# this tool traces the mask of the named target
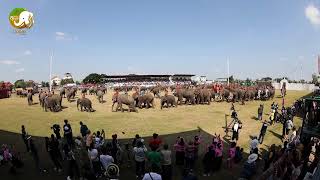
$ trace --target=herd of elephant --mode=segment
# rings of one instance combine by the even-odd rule
[[[63,110],[62,101],[63,98],[67,98],[67,100],[70,104],[74,100],[77,94],[78,90],[77,88],[61,88],[59,94],[56,94],[48,92],[42,92],[42,90],[39,94],[39,99],[40,105],[43,109],[45,111],[57,112]],[[87,92],[88,91],[84,89],[83,88],[82,93],[83,96],[77,99],[77,109],[82,111],[93,112],[95,111],[92,106],[92,101],[84,96]],[[103,103],[103,97],[106,92],[106,89],[101,88],[96,90],[95,89],[94,93],[97,97],[100,103]],[[29,98],[28,101],[29,103]]]
[[[112,111],[114,111],[115,104],[117,104],[115,111],[121,110],[123,112],[123,105],[128,106],[128,111],[138,112],[138,108],[155,108],[155,98],[160,98],[160,106],[162,110],[163,106],[167,108],[172,107],[176,107],[183,104],[188,105],[205,104],[210,105],[212,101],[221,102],[219,101],[236,102],[243,102],[258,99],[263,100],[267,100],[274,97],[275,91],[273,87],[263,87],[247,88],[239,87],[235,88],[225,87],[217,91],[212,88],[205,86],[200,86],[172,87],[168,88],[168,87],[157,86],[150,88],[137,88],[130,89],[126,88],[122,89],[113,89],[117,92],[112,97]],[[107,88],[103,87],[92,87],[88,88],[61,88],[59,94],[39,91],[39,102],[44,111],[48,111],[57,112],[63,110],[62,101],[63,98],[67,98],[68,103],[74,102],[78,91],[81,90],[81,96],[76,101],[78,110],[90,112],[94,112],[95,111],[92,106],[92,101],[84,96],[87,94],[95,95],[100,103],[104,103],[103,97],[107,92]],[[28,104],[32,103],[32,93],[27,94]],[[168,89],[171,89],[173,95],[168,95]],[[127,90],[132,90],[134,94],[129,95]],[[166,92],[164,96],[160,96],[162,91]],[[121,91],[125,91],[124,93],[120,93]]]

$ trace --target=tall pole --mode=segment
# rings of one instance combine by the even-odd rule
[[[49,90],[51,93],[52,87],[52,65],[53,55],[53,51],[50,58],[50,69],[49,82]]]
[[[300,62],[300,80],[303,80],[303,76],[302,67],[302,62]]]
[[[230,75],[229,68],[229,59],[227,59],[227,84],[229,87],[229,79]]]

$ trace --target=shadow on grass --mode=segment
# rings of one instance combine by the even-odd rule
[[[281,140],[282,140],[282,135],[279,134],[271,130],[267,130],[271,133],[273,134],[271,135],[273,135]]]
[[[1,166],[0,173],[3,178],[7,180],[25,179],[40,180],[44,179],[49,180],[62,180],[66,179],[65,172],[61,173],[56,173],[53,168],[49,155],[46,151],[44,137],[32,136],[32,137],[38,150],[40,161],[40,166],[48,170],[47,174],[41,174],[36,171],[34,162],[31,154],[26,152],[26,148],[21,138],[21,134],[0,130],[0,140],[1,144],[7,144],[11,146],[15,146],[17,151],[21,153],[22,158],[25,165],[22,169],[18,169],[18,173],[15,175],[9,174],[9,165]],[[173,146],[175,144],[177,137],[184,137],[186,142],[193,140],[195,136],[202,136],[202,143],[199,147],[199,157],[195,164],[195,168],[194,171],[200,180],[209,180],[213,178],[202,177],[203,167],[202,160],[207,150],[207,145],[212,143],[212,138],[213,136],[200,128],[194,130],[164,135],[159,135],[164,144],[168,144],[173,153],[172,161],[174,165],[175,160],[175,152]],[[215,177],[219,179],[227,179],[234,180],[238,178],[243,166],[242,163],[233,168],[232,172],[226,168],[226,158],[223,158],[223,162],[221,170],[215,174]],[[120,168],[120,178],[125,180],[136,179],[135,176],[134,160],[131,155],[131,161],[129,162],[126,155],[122,161]],[[182,179],[182,167],[173,166],[173,179]],[[227,157],[227,152],[229,148],[230,139],[227,137],[223,137],[224,157]],[[120,139],[119,141],[121,146],[127,144],[131,145],[133,139]],[[152,136],[144,137],[146,147]],[[249,156],[244,151],[243,158],[245,159]],[[86,152],[83,152],[86,159],[87,157]],[[28,126],[26,126],[26,130],[28,131]],[[110,138],[106,141],[110,142]],[[131,168],[127,168],[129,164]],[[65,162],[63,167],[66,167]],[[124,135],[126,132],[122,132]],[[89,161],[87,159],[83,161]],[[48,136],[52,133],[51,131]]]

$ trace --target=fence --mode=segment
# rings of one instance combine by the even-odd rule
[[[313,91],[317,88],[316,87],[314,84],[310,84],[294,83],[286,83],[286,89],[289,90],[307,91]],[[275,89],[281,89],[282,86],[281,83],[272,83],[273,87],[275,87]]]

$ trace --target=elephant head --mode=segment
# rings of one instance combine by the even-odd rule
[[[14,21],[14,25],[18,28],[22,29],[23,28],[31,28],[34,23],[33,14],[33,13],[26,11],[24,11],[20,13],[19,17],[19,21],[17,22]]]

